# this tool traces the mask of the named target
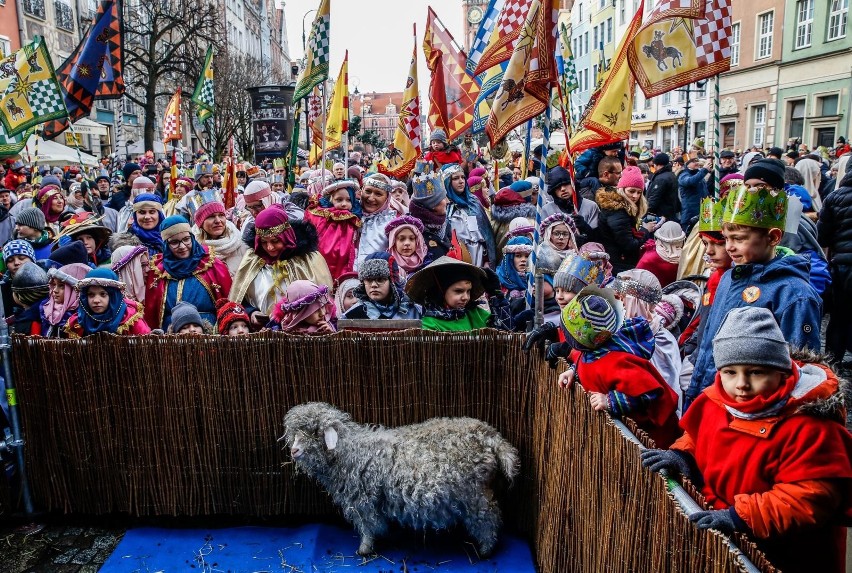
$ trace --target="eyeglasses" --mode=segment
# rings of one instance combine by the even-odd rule
[[[190,246],[192,243],[192,239],[191,235],[180,239],[171,239],[167,241],[168,246],[172,248],[177,248],[182,245],[186,246]]]
[[[570,232],[557,231],[552,233],[552,237],[557,239],[561,239],[570,238],[571,235]]]

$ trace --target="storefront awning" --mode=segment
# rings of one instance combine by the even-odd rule
[[[667,120],[658,122],[658,126],[662,128],[671,127],[675,125],[677,123],[683,123],[683,121],[681,120],[671,119],[673,120]]]
[[[657,122],[653,121],[647,121],[645,122],[631,123],[631,131],[638,131],[640,132],[653,130]]]

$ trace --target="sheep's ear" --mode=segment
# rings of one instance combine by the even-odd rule
[[[338,433],[336,429],[332,426],[327,426],[323,431],[325,444],[328,450],[333,450],[336,448],[338,441]]]

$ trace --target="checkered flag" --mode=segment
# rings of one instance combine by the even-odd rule
[[[311,33],[307,43],[303,69],[298,79],[293,99],[295,103],[309,95],[313,87],[328,79],[329,65],[330,4],[330,0],[322,0],[311,29]]]
[[[565,23],[560,25],[560,35],[562,67],[561,71],[564,83],[565,91],[570,92],[579,89],[579,83],[570,43]]]
[[[212,65],[213,53],[213,48],[211,45],[207,51],[204,65],[200,76],[191,100],[196,107],[196,114],[200,122],[204,122],[212,116],[214,112],[214,82]]]
[[[174,140],[179,140],[182,138],[181,127],[181,91],[179,87],[177,93],[175,93],[166,109],[163,122],[163,136],[162,138],[164,143]]]

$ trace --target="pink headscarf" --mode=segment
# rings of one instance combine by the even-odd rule
[[[285,208],[279,204],[274,204],[259,213],[255,221],[255,241],[254,252],[268,264],[273,264],[279,260],[285,260],[296,247],[296,235],[291,225]],[[278,257],[272,257],[261,247],[260,237],[272,235],[279,237],[285,246],[282,252]]]
[[[126,284],[126,294],[130,296],[139,303],[144,303],[146,290],[145,279],[145,274],[146,270],[142,263],[142,255],[148,252],[146,246],[141,246],[125,245],[117,248],[112,254],[112,270],[118,275],[119,279]]]
[[[50,223],[54,223],[58,221],[62,213],[55,214],[50,212],[52,201],[55,196],[59,196],[64,197],[60,188],[54,185],[49,184],[39,190],[37,196],[37,200],[38,206],[43,213],[47,222]]]
[[[597,253],[606,254],[605,248],[602,244],[595,242],[588,242],[581,246],[578,252],[583,255],[589,255],[593,253]],[[613,268],[608,256],[604,265],[604,270],[605,276],[603,284],[607,284],[612,278],[612,272]]]
[[[397,218],[388,223],[385,227],[385,232],[388,237],[388,251],[394,258],[402,269],[409,274],[419,269],[424,261],[428,251],[422,234],[423,230],[423,224],[419,219],[406,215]],[[413,255],[407,257],[398,253],[395,248],[395,240],[398,233],[404,229],[411,230],[415,236],[415,251]]]
[[[655,317],[654,309],[658,301],[644,300],[633,294],[625,294],[623,302],[625,314],[625,318],[643,317],[651,323]],[[659,281],[656,276],[649,271],[642,269],[632,269],[627,271],[619,273],[618,277],[627,280],[631,280],[646,288],[650,292],[660,293],[661,286]]]
[[[51,325],[56,326],[61,322],[64,315],[69,311],[77,309],[79,301],[79,295],[72,285],[64,282],[64,296],[63,303],[59,304],[55,302],[51,295],[48,298],[43,309],[44,316]],[[81,281],[91,269],[88,265],[80,263],[73,263],[59,268],[58,270]]]
[[[270,317],[271,321],[279,323],[282,331],[293,333],[310,334],[318,331],[318,327],[314,325],[307,326],[301,325],[302,321],[321,308],[325,308],[326,319],[330,325],[335,313],[335,307],[328,295],[328,287],[324,285],[318,285],[308,280],[296,280],[289,284],[286,294],[274,305]]]

